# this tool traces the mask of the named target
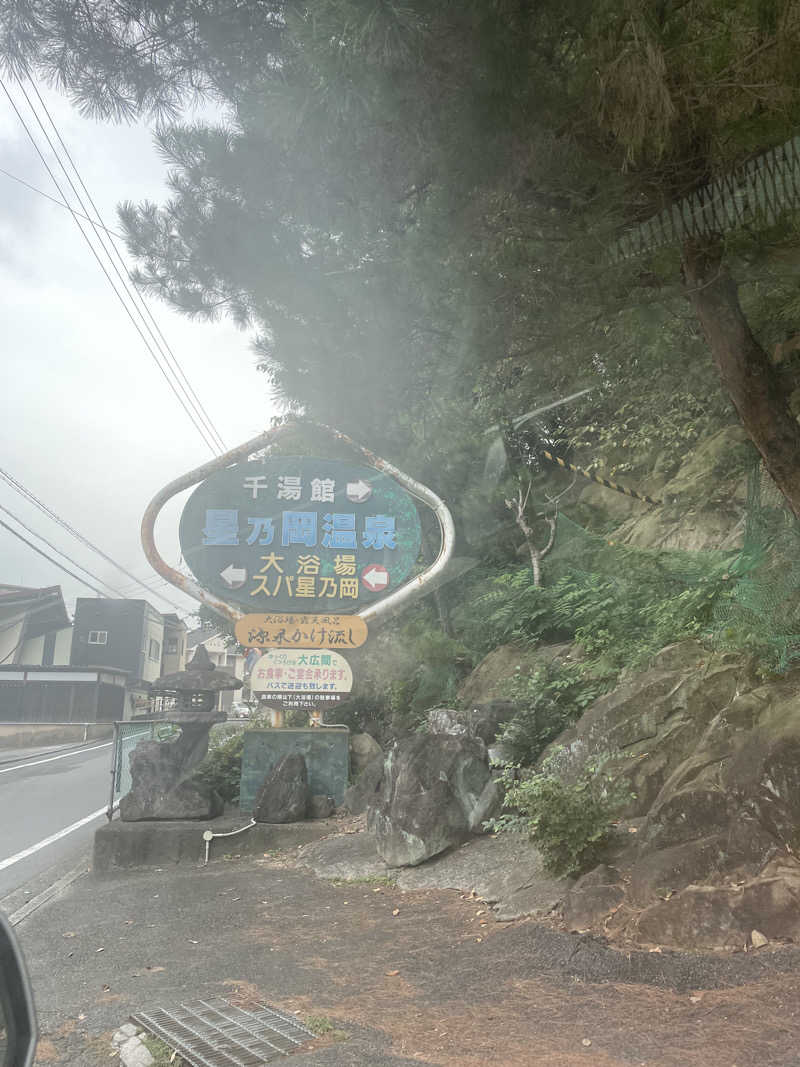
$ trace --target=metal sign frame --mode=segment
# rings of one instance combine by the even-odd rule
[[[147,507],[141,524],[141,541],[145,555],[154,570],[179,590],[234,622],[248,613],[238,607],[209,593],[194,580],[173,568],[162,558],[155,545],[155,525],[157,517],[167,502],[179,493],[204,481],[209,475],[241,461],[290,433],[306,427],[321,431],[335,441],[346,445],[367,465],[395,479],[410,495],[433,511],[441,531],[441,544],[438,556],[432,565],[380,601],[374,602],[354,614],[369,624],[385,620],[427,593],[429,585],[440,577],[452,558],[455,545],[455,528],[453,518],[446,504],[433,491],[340,431],[316,422],[293,418],[260,434],[171,482],[158,492]]]

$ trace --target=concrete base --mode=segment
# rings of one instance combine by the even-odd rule
[[[225,833],[247,824],[248,816],[227,814],[209,821],[165,821],[125,822],[116,819],[96,831],[94,840],[93,873],[99,874],[126,869],[172,866],[181,863],[202,863],[205,855],[204,831],[209,828],[215,833]],[[227,854],[246,855],[260,855],[267,851],[291,849],[328,835],[337,829],[337,819],[323,819],[289,824],[257,824],[235,836],[216,838],[210,842],[209,863]]]

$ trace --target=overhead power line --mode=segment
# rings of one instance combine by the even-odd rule
[[[208,413],[186,375],[181,364],[163,334],[148,305],[132,278],[113,236],[108,238],[108,242],[123,273],[116,272],[133,296],[134,305],[138,307],[146,327],[157,346],[160,340],[162,352],[176,379],[198,414],[202,423],[209,431],[222,453],[228,449],[215,427]],[[100,228],[105,235],[111,232],[104,224],[101,214],[41,94],[35,81],[29,77],[29,81],[39,103],[51,126],[59,144],[92,208],[97,221],[91,225]],[[46,138],[81,206],[85,207],[46,131],[29,100],[24,87],[19,84]],[[98,236],[99,241],[103,245],[103,237]]]
[[[83,585],[91,589],[101,597],[106,598],[107,594],[67,568],[34,544],[2,520],[0,518],[0,527],[3,527],[33,550]]]
[[[0,467],[0,478],[13,489],[45,514],[79,541],[132,580],[139,587],[169,604],[178,611],[186,610],[148,585],[94,544],[50,508],[34,494],[5,470]]]
[[[73,559],[66,553],[53,544],[42,535],[35,531],[16,515],[3,505],[0,505],[0,510],[12,519],[27,532],[36,537],[51,549],[56,552],[74,566],[82,570],[91,577],[107,587],[113,593],[117,596],[125,596],[107,582],[100,578],[87,568]]]
[[[89,210],[71,178],[30,97],[21,83],[17,84],[84,213],[76,212],[69,203],[69,199],[49,164],[34,135],[2,78],[0,78],[0,86],[64,203],[68,208],[78,229],[118,300],[140,337],[150,356],[206,445],[215,453],[226,450],[224,444],[206,414],[209,428],[181,380],[185,376],[173,353],[172,359],[179,371],[170,365],[169,358],[138,306],[137,299],[144,304],[140,294],[130,283],[127,269],[123,260],[124,277],[120,272],[104,243],[100,231],[105,229],[101,218],[99,228],[89,217]],[[92,227],[101,250],[120,279],[125,295],[118,288],[80,219],[87,219]],[[152,344],[143,330],[140,321],[153,339]],[[162,358],[170,369],[176,381],[168,374]],[[55,125],[50,117],[54,130]]]
[[[0,173],[10,179],[22,185],[31,191],[41,196],[56,205],[83,219],[98,228],[99,224],[94,222],[88,216],[76,211],[68,204],[58,198],[54,197],[18,176],[3,168],[0,168]],[[101,228],[111,235],[120,239],[124,239],[123,235],[104,226],[99,228]]]

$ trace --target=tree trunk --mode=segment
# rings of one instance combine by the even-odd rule
[[[763,458],[766,467],[796,517],[800,520],[800,426],[791,411],[779,375],[753,334],[739,304],[736,285],[716,252],[688,244],[684,251],[684,271],[688,296],[696,312],[724,386],[746,431]]]

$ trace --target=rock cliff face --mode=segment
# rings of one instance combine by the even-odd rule
[[[565,895],[561,914],[568,929],[599,932],[616,939],[675,948],[740,948],[768,940],[800,940],[800,714],[800,670],[764,682],[743,657],[712,652],[694,640],[663,648],[648,669],[633,675],[591,705],[576,724],[560,735],[541,758],[556,753],[559,770],[568,780],[600,755],[612,755],[606,769],[629,782],[635,796],[624,813],[620,832],[602,864],[579,879]],[[464,687],[478,700],[495,684],[495,670],[478,667]],[[496,649],[487,659],[504,665],[515,648]],[[565,653],[563,647],[536,650],[541,662]]]
[[[644,479],[633,478],[633,487],[662,501],[661,506],[649,507],[594,484],[588,484],[581,490],[575,520],[606,529],[612,523],[618,526],[610,536],[616,541],[644,548],[682,549],[688,551],[740,547],[742,539],[742,521],[746,499],[747,470],[756,458],[740,425],[730,425],[701,440],[686,456],[671,476],[656,474]],[[625,477],[619,474],[618,480],[625,483]]]
[[[612,772],[628,779],[636,795],[627,814],[627,832],[603,866],[578,881],[565,900],[564,917],[570,929],[598,929],[658,945],[706,948],[740,948],[753,940],[753,930],[771,939],[800,939],[800,864],[794,855],[800,844],[800,672],[770,683],[759,682],[740,658],[710,654],[694,641],[664,649],[650,669],[632,678],[593,704],[575,726],[559,737],[563,773],[568,777],[600,752],[613,752]]]

